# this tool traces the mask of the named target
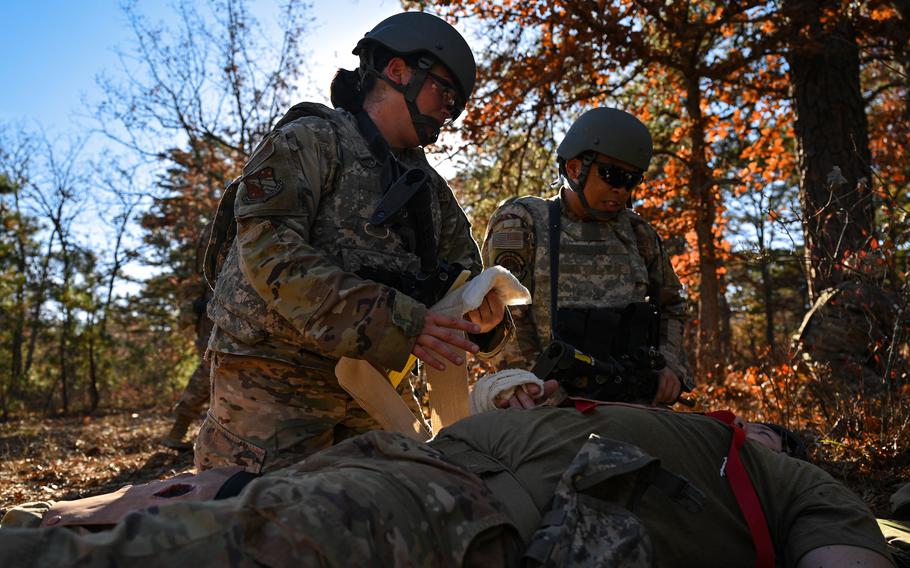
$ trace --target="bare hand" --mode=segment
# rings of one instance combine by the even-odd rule
[[[472,322],[480,325],[480,333],[485,333],[491,330],[502,321],[504,314],[505,306],[498,293],[494,290],[490,290],[485,296],[480,306],[476,309],[465,314],[465,317]]]
[[[658,388],[654,399],[652,405],[663,404],[672,404],[676,402],[681,392],[681,382],[675,373],[666,366],[658,372]]]
[[[537,406],[558,390],[560,384],[555,380],[551,379],[544,382],[543,392],[541,393],[539,387],[534,384],[528,384],[523,388],[516,388],[513,395],[508,399],[495,402],[499,408],[510,408],[529,409]]]
[[[478,350],[478,346],[466,338],[462,332],[475,333],[480,333],[480,326],[461,318],[456,318],[439,314],[428,310],[424,326],[412,350],[412,354],[425,363],[440,371],[445,369],[446,364],[442,361],[445,359],[457,365],[464,364],[464,352],[469,351],[475,354]]]

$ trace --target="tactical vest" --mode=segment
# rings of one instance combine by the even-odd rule
[[[632,211],[626,210],[614,221],[582,221],[568,217],[563,208],[559,266],[558,306],[562,308],[622,308],[634,302],[643,302],[650,293],[647,266],[652,259],[643,258],[641,251],[654,249],[644,245],[652,238],[647,229],[647,223]],[[532,311],[540,345],[546,346],[550,339],[550,286],[551,282],[550,259],[550,242],[548,230],[548,200],[527,196],[510,202],[524,208],[532,217],[534,226],[535,250],[531,291],[533,296]]]
[[[418,272],[420,260],[394,231],[373,229],[367,222],[386,189],[381,182],[382,166],[371,153],[357,127],[355,118],[347,112],[312,103],[302,103],[292,108],[289,114],[255,151],[242,176],[233,182],[222,197],[206,256],[206,275],[209,282],[217,282],[208,313],[217,326],[232,337],[228,338],[216,332],[210,344],[211,350],[241,355],[262,356],[296,364],[311,365],[317,358],[324,368],[331,360],[306,350],[302,334],[264,301],[247,281],[240,269],[235,219],[262,216],[298,227],[291,215],[282,216],[280,211],[250,212],[236,197],[239,183],[257,170],[257,152],[273,136],[283,136],[293,152],[309,150],[298,146],[294,132],[305,128],[316,134],[321,156],[325,156],[330,174],[314,211],[309,211],[308,234],[301,236],[328,261],[348,272],[355,272],[364,267],[380,267],[393,271]],[[446,184],[428,164],[422,150],[412,149],[401,154],[398,159],[404,166],[424,169],[430,177],[431,212],[436,243],[440,240],[441,200],[453,198]],[[308,189],[291,181],[288,191],[297,192],[299,204],[313,199]]]

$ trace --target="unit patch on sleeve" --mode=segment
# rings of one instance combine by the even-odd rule
[[[527,264],[524,258],[517,253],[510,251],[506,251],[498,254],[494,259],[494,263],[503,267],[510,271],[513,275],[521,281],[524,282],[527,275],[526,272]]]
[[[245,176],[242,181],[242,201],[248,204],[261,203],[270,199],[281,192],[284,186],[284,182],[275,178],[273,167],[264,167],[253,173]]]

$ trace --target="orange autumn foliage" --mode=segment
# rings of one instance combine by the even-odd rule
[[[726,194],[750,191],[767,183],[792,176],[793,159],[786,154],[786,110],[775,102],[786,90],[786,77],[780,54],[774,51],[779,39],[766,32],[780,27],[766,2],[749,2],[733,5],[712,2],[668,3],[655,1],[590,3],[578,0],[499,2],[472,0],[445,0],[434,3],[434,10],[479,25],[489,39],[480,64],[477,102],[464,119],[463,135],[479,144],[515,121],[567,123],[585,108],[600,105],[620,106],[647,121],[656,142],[656,156],[645,186],[636,193],[637,209],[657,226],[661,233],[686,239],[672,246],[674,261],[692,299],[699,305],[697,346],[699,363],[710,376],[724,363],[720,347],[720,312],[718,298],[725,293],[721,278],[728,255],[724,201]],[[743,162],[754,161],[749,178],[738,178]]]

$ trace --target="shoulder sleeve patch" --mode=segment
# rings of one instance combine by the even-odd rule
[[[526,282],[527,272],[527,263],[521,255],[515,252],[509,250],[498,253],[494,259],[494,264],[504,267],[522,282]]]
[[[321,190],[327,163],[333,158],[325,153],[319,143],[318,137],[307,128],[295,122],[270,134],[250,159],[240,179],[234,211],[236,219],[269,216],[292,217],[309,217],[318,206],[318,195],[310,191],[311,186]],[[298,144],[297,134],[305,137],[305,145]]]
[[[245,176],[242,182],[243,188],[241,199],[244,203],[249,204],[262,203],[279,194],[285,186],[284,181],[277,178],[272,167],[265,167],[253,173]]]

